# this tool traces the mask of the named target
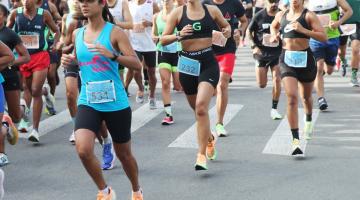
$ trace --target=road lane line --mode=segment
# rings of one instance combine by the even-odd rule
[[[167,147],[186,148],[198,148],[196,133],[196,123],[194,123],[191,127],[184,132],[175,140]],[[228,104],[227,108],[227,112],[225,113],[224,120],[224,126],[226,126],[236,115],[243,107],[243,105],[237,104]],[[216,124],[216,106],[214,106],[209,112],[211,126],[212,126]]]
[[[289,155],[290,157],[292,134],[291,136],[290,128],[288,122],[287,117],[283,117],[285,118],[282,120],[270,139],[268,141],[262,153],[267,154],[285,155]],[[306,148],[307,144],[307,140],[303,139],[303,131],[304,123],[303,119],[304,115],[304,109],[299,109],[298,116],[299,114],[299,127],[300,145],[304,153],[305,153]],[[315,124],[319,114],[319,110],[314,108],[312,117],[313,121],[313,125],[315,128]],[[314,129],[314,132],[316,132],[316,129]]]

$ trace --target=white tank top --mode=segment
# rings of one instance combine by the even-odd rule
[[[124,21],[122,9],[123,9],[122,6],[123,0],[117,0],[115,6],[113,8],[109,8],[110,13],[113,15],[114,19],[122,22]]]
[[[327,10],[333,8],[337,6],[337,0],[309,0],[307,5],[309,10],[314,12]]]
[[[130,30],[130,36],[129,38],[132,46],[136,51],[143,52],[156,51],[156,46],[153,41],[151,35],[152,37],[152,27],[146,27],[144,32],[134,32],[134,30]],[[144,4],[138,5],[133,1],[135,0],[131,0],[129,3],[129,9],[132,16],[133,21],[134,25],[142,23],[142,19],[152,22],[153,12],[153,1],[151,0],[146,0]]]

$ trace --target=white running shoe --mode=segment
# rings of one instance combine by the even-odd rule
[[[0,200],[2,200],[5,194],[4,188],[3,184],[4,184],[5,175],[3,170],[1,168],[0,170]]]
[[[74,131],[73,131],[69,138],[69,142],[74,145],[75,145],[75,135]]]
[[[149,108],[152,110],[157,109],[156,102],[155,98],[149,98]]]
[[[0,153],[0,166],[4,166],[8,164],[9,162],[7,155],[3,153]]]
[[[21,119],[19,125],[18,126],[18,130],[23,133],[29,132],[28,131],[29,124],[28,126],[29,123],[23,119]]]
[[[277,120],[282,119],[282,116],[278,113],[277,109],[271,109],[271,117],[273,120]]]
[[[28,138],[28,140],[32,142],[37,143],[39,142],[39,135],[38,130],[37,132],[34,128]]]
[[[24,110],[24,119],[25,121],[29,121],[30,115],[30,109],[28,108],[26,103],[24,99],[20,99],[20,106],[23,106]]]
[[[45,109],[47,113],[47,114],[51,115],[55,115],[56,114],[55,107],[55,98],[50,92],[50,86],[48,84],[44,84],[43,89],[44,90],[45,90],[46,95],[44,95],[42,96],[43,100],[44,101],[46,105],[46,109]]]

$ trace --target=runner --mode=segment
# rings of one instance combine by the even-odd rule
[[[28,117],[24,115],[26,108],[19,105],[20,101],[20,91],[21,87],[20,83],[19,66],[26,63],[30,61],[30,56],[26,48],[23,44],[20,38],[14,31],[10,29],[5,26],[5,20],[7,19],[9,12],[4,5],[0,4],[0,40],[8,46],[12,51],[16,50],[17,56],[16,60],[11,67],[3,69],[1,73],[5,81],[2,83],[5,94],[5,98],[7,103],[8,112],[13,121],[17,124],[21,121],[21,125],[23,126],[24,120],[20,120],[24,117],[24,118]]]
[[[2,84],[0,84],[0,119],[2,119],[2,123],[0,123],[0,166],[3,166],[9,163],[8,157],[5,153],[5,145],[4,141],[6,136],[8,141],[11,145],[15,145],[17,143],[18,139],[18,132],[11,119],[8,115],[4,115],[5,100],[4,96],[4,92]],[[3,42],[0,42],[0,69],[1,71],[6,68],[13,65],[15,59],[13,54],[11,50]],[[0,73],[0,83],[4,82],[4,79]],[[2,9],[6,8],[4,5],[0,4],[2,8]],[[0,18],[4,18],[5,15],[1,15]]]
[[[216,132],[219,136],[223,137],[227,136],[227,132],[224,127],[224,117],[226,109],[228,102],[228,87],[230,79],[234,69],[235,63],[235,58],[236,46],[235,41],[233,37],[233,32],[237,27],[235,22],[238,21],[241,23],[240,30],[244,34],[248,23],[247,19],[245,15],[245,10],[243,6],[240,1],[236,0],[204,0],[204,4],[214,5],[218,7],[224,17],[231,26],[231,37],[226,40],[226,44],[222,46],[217,45],[213,45],[213,49],[220,68],[220,77],[219,82],[217,85],[217,97],[216,101],[217,111],[217,117]],[[214,33],[221,34],[221,31],[217,28]],[[213,36],[216,37],[216,35]]]
[[[187,5],[176,8],[170,15],[167,20],[167,24],[160,39],[161,44],[164,46],[172,43],[177,40],[181,40],[182,50],[180,54],[178,65],[178,69],[180,73],[180,82],[186,95],[189,105],[194,111],[196,119],[198,137],[199,149],[195,166],[195,170],[207,170],[207,163],[206,158],[212,160],[216,159],[217,153],[215,147],[215,137],[211,134],[208,109],[211,98],[214,93],[219,80],[219,66],[212,48],[212,30],[214,30],[219,26],[224,36],[227,38],[231,37],[231,27],[224,18],[220,10],[215,6],[201,4],[200,0],[188,0]],[[173,35],[175,28],[180,31]]]
[[[269,42],[270,36],[270,28],[271,24],[274,19],[276,14],[279,10],[279,0],[266,0],[266,8],[258,12],[250,23],[248,31],[250,41],[254,44],[251,46],[253,50],[253,55],[256,61],[256,76],[257,82],[260,88],[265,88],[267,84],[267,77],[268,69],[271,69],[273,85],[272,94],[272,107],[270,115],[273,120],[277,120],[282,118],[282,117],[277,110],[279,99],[281,92],[281,77],[279,63],[279,59],[281,52],[281,45],[278,43],[274,44]]]
[[[313,52],[317,62],[317,75],[315,83],[315,87],[317,92],[318,98],[318,105],[320,110],[323,111],[327,109],[328,105],[326,100],[324,96],[324,77],[325,72],[330,75],[332,74],[334,67],[336,63],[336,59],[339,46],[339,40],[340,32],[338,28],[344,22],[352,15],[352,10],[348,3],[344,0],[326,0],[322,1],[316,0],[308,0],[308,6],[309,10],[314,12],[317,14],[326,30],[328,41],[324,42],[316,41],[313,37],[310,41],[310,45],[312,52]],[[340,13],[339,10],[339,6],[343,11],[343,16],[339,18]]]
[[[343,77],[346,76],[346,69],[348,66],[346,56],[346,52],[349,35],[342,35],[339,38],[339,44],[338,55],[336,61],[336,66],[337,70],[341,69],[341,74]],[[340,30],[342,34],[344,34],[343,33],[340,27]]]
[[[20,66],[20,71],[25,79],[25,86],[24,90],[29,90],[27,91],[32,97],[24,96],[27,106],[30,107],[32,98],[34,99],[33,106],[33,129],[28,139],[33,142],[39,142],[39,124],[41,116],[43,103],[42,98],[42,87],[46,78],[50,60],[45,39],[45,29],[47,25],[55,34],[54,45],[49,48],[53,50],[60,37],[59,31],[49,12],[41,8],[37,8],[36,4],[36,0],[26,0],[23,7],[18,8],[11,13],[7,25],[11,29],[15,24],[15,32],[20,35],[24,44],[27,48],[31,57],[30,62]]]
[[[255,14],[261,10],[265,7],[265,0],[254,0],[255,8]]]
[[[316,63],[312,53],[309,47],[309,39],[313,38],[324,43],[327,39],[324,29],[321,25],[319,20],[314,13],[304,8],[304,0],[291,0],[288,10],[277,13],[271,25],[271,42],[279,42],[280,32],[283,38],[282,43],[282,52],[280,56],[280,65],[281,75],[288,101],[287,110],[287,116],[293,137],[292,144],[292,150],[291,155],[296,156],[302,156],[303,154],[300,145],[298,122],[298,91],[300,94],[306,115],[305,120],[304,134],[306,139],[310,139],[313,130],[312,121],[312,97],[313,83],[316,77]]]
[[[134,26],[132,30],[130,30],[130,41],[138,56],[140,61],[144,61],[147,72],[145,75],[147,74],[149,79],[150,90],[149,99],[149,109],[155,109],[158,107],[156,105],[155,92],[157,80],[155,75],[156,67],[156,46],[152,39],[152,22],[153,14],[160,12],[156,2],[151,0],[135,0],[129,2],[129,7],[133,20]],[[140,86],[136,96],[136,100],[139,104],[144,102],[144,94],[142,89],[142,85],[141,74],[134,73],[135,79]],[[132,71],[128,71],[126,83],[126,89],[129,85],[131,80],[128,80],[128,75],[130,79]]]
[[[174,0],[162,0],[162,6],[163,4],[162,11],[159,13],[154,15],[153,20],[153,37],[157,44],[158,56],[158,65],[161,79],[162,83],[162,97],[164,105],[165,117],[162,121],[162,125],[170,125],[174,123],[172,112],[171,99],[170,91],[171,85],[171,78],[176,79],[175,77],[178,77],[177,65],[178,61],[178,51],[181,51],[180,45],[177,41],[165,46],[160,45],[159,39],[163,33],[168,17],[174,8]],[[178,31],[175,29],[174,34]]]
[[[245,10],[245,15],[248,22],[247,24],[247,26],[252,19],[253,15],[253,0],[242,0],[242,4]],[[245,40],[246,36],[246,32],[243,32],[242,35],[242,40],[240,45],[240,43],[239,41],[240,46],[245,46],[247,45]],[[236,28],[236,29],[234,30],[234,34],[235,34],[235,30],[238,31],[236,32],[240,31],[237,29],[238,26],[238,22]],[[249,27],[246,26],[244,30],[245,30]]]
[[[55,50],[48,49],[48,51],[50,58],[50,64],[49,69],[47,75],[47,84],[44,84],[43,89],[43,100],[46,104],[45,108],[45,112],[49,115],[54,115],[56,114],[55,103],[55,99],[54,95],[55,95],[56,86],[58,85],[59,81],[57,70],[59,65],[59,56],[57,51]],[[57,8],[51,1],[47,0],[38,0],[38,1],[37,5],[41,7],[43,9],[49,11],[56,23],[60,25],[61,23],[61,19],[62,19],[57,9]],[[54,43],[54,37],[52,32],[47,28],[46,29],[46,33],[45,31],[47,45],[51,47]]]
[[[22,3],[21,0],[10,0],[11,6],[12,4],[12,9],[15,9],[19,7],[22,7]]]
[[[356,33],[355,33],[350,36],[351,42],[351,64],[351,76],[350,83],[352,87],[359,87],[359,85],[357,73],[359,68],[360,56],[360,22],[356,23]]]
[[[75,45],[75,55],[71,54],[65,54],[62,58],[62,64],[68,66],[73,62],[78,62],[80,69],[82,83],[80,96],[78,102],[78,111],[75,125],[76,149],[83,164],[99,189],[97,200],[112,200],[116,199],[114,190],[106,184],[101,171],[100,165],[93,152],[96,137],[101,127],[102,121],[105,121],[113,140],[116,153],[122,164],[125,171],[131,182],[133,191],[132,196],[132,200],[142,200],[143,196],[138,181],[138,171],[136,161],[131,152],[131,111],[127,97],[118,72],[118,64],[121,63],[126,67],[130,67],[134,70],[140,70],[141,66],[124,32],[107,21],[112,17],[106,5],[106,0],[79,0],[82,12],[88,20],[88,24],[74,32],[72,40]]]

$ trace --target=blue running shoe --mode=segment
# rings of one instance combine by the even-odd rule
[[[114,167],[115,157],[112,150],[113,147],[111,146],[114,144],[110,143],[108,144],[104,144],[103,147],[103,158],[102,169],[105,170],[109,170],[113,168]]]

